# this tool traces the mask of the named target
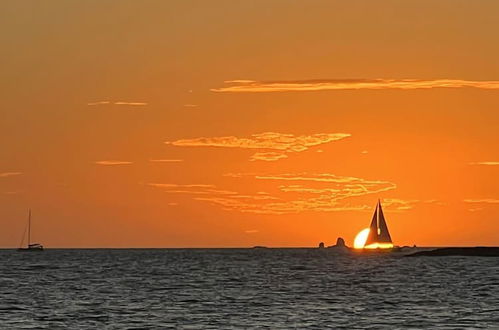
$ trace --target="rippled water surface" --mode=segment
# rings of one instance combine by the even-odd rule
[[[467,257],[423,257],[411,258],[388,255],[339,255],[328,249],[160,249],[156,250],[47,250],[41,253],[22,253],[6,250],[0,251],[0,329],[155,329],[174,328],[187,329],[256,328],[287,329],[291,328],[384,329],[399,328],[426,329],[499,328],[499,258]]]

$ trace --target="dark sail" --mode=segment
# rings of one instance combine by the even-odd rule
[[[382,209],[379,199],[369,228],[369,233],[365,243],[363,247],[372,248],[376,248],[393,246],[391,238]]]
[[[378,207],[377,205],[370,225],[370,229],[369,234],[365,243],[365,246],[375,243],[378,241],[378,225],[377,221],[378,217]]]
[[[378,226],[379,230],[378,235],[378,242],[381,243],[392,243],[391,237],[385,220],[380,202],[378,202]]]

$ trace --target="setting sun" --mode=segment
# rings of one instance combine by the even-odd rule
[[[354,240],[354,248],[359,249],[363,249],[369,234],[370,229],[368,228],[364,228],[366,229],[361,230],[356,236]]]

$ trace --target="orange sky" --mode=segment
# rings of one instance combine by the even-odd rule
[[[0,16],[1,105],[0,110],[0,247],[17,247],[25,226],[29,206],[33,211],[33,237],[48,247],[181,247],[316,246],[321,240],[330,245],[341,235],[350,246],[356,233],[368,226],[378,197],[382,199],[386,217],[395,245],[499,245],[499,39],[499,2],[487,1],[244,1],[60,1],[4,1]]]

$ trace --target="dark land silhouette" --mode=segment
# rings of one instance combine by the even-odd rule
[[[471,256],[494,257],[499,257],[499,247],[450,247],[446,248],[440,248],[432,250],[416,252],[416,253],[408,255],[412,257],[419,256]]]

